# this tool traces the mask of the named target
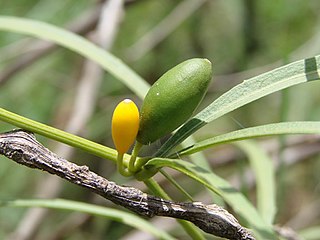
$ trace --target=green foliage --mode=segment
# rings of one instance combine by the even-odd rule
[[[243,141],[237,143],[237,146],[245,152],[248,157],[252,169],[256,178],[257,192],[257,209],[265,223],[272,225],[273,224],[276,212],[276,203],[275,170],[272,164],[272,159],[266,154],[264,150],[259,147],[255,142],[251,141]]]
[[[274,135],[291,134],[315,134],[320,133],[320,122],[285,122],[270,124],[247,128],[219,135],[196,143],[191,146],[181,150],[173,155],[177,154],[181,156],[185,155],[189,155],[206,149],[216,145],[242,140],[253,138],[270,136]]]
[[[168,234],[164,231],[160,231],[147,221],[133,214],[122,211],[115,209],[103,207],[91,204],[61,199],[43,200],[37,200],[39,199],[31,200],[21,200],[17,199],[12,201],[0,201],[0,207],[39,207],[56,209],[81,212],[104,217],[126,224],[138,229],[151,233],[155,237],[165,240],[170,240],[174,239]]]
[[[252,138],[299,134],[319,134],[319,83],[310,81],[319,79],[320,60],[318,44],[312,44],[312,40],[317,43],[317,26],[319,5],[318,1],[311,1],[307,4],[297,1],[282,0],[276,5],[267,1],[208,1],[157,46],[135,60],[136,50],[131,45],[169,14],[179,1],[143,1],[126,5],[126,15],[119,32],[112,54],[98,47],[88,40],[65,29],[65,24],[93,6],[89,1],[41,1],[30,0],[19,2],[18,8],[9,1],[3,1],[0,13],[0,22],[0,68],[5,69],[30,50],[23,50],[30,37],[48,40],[59,45],[59,50],[33,64],[1,86],[0,95],[0,119],[10,124],[0,123],[1,131],[11,129],[12,125],[27,129],[46,137],[42,139],[45,144],[51,144],[46,138],[57,140],[113,162],[99,164],[111,170],[116,159],[116,150],[106,146],[111,145],[110,123],[112,110],[118,100],[131,94],[128,89],[134,94],[133,98],[143,99],[152,83],[169,68],[189,58],[202,57],[210,59],[213,63],[216,80],[202,104],[203,109],[187,122],[164,143],[157,142],[146,151],[145,155],[154,157],[138,158],[137,162],[143,173],[153,175],[162,167],[173,169],[192,179],[178,178],[187,192],[192,187],[198,193],[203,193],[199,185],[216,194],[212,201],[228,205],[242,224],[252,229],[258,239],[277,239],[271,225],[285,223],[300,207],[299,203],[320,196],[314,187],[318,182],[319,165],[309,161],[308,167],[303,164],[290,168],[283,167],[278,172],[271,162],[271,157]],[[166,239],[178,238],[185,239],[186,235],[177,230],[167,234],[139,217],[117,210],[82,203],[63,200],[18,200],[23,197],[34,197],[32,186],[44,175],[15,165],[1,157],[0,177],[2,181],[1,203],[5,204],[0,212],[0,238],[5,238],[19,222],[25,212],[11,207],[44,207],[84,212],[94,215],[100,215]],[[70,110],[82,60],[80,55],[95,62],[108,72],[104,77],[92,118],[84,130],[93,141],[56,129],[64,125],[63,120]],[[236,165],[210,169],[218,146],[231,150],[227,144],[246,139],[252,140],[238,142],[233,145],[241,149],[255,177],[256,188],[248,195],[234,188],[227,180],[231,173],[240,172]],[[279,59],[290,64],[275,64],[249,74],[231,75],[227,74],[269,64]],[[307,239],[317,239],[319,228],[309,226],[300,234]],[[79,152],[73,160],[77,161],[85,157],[89,166],[99,170],[96,159]],[[181,224],[194,239],[204,237],[196,228]],[[90,237],[103,238],[106,227],[101,232],[85,227]],[[99,173],[118,182],[125,181],[109,171]],[[296,190],[289,186],[298,184],[291,181],[298,172],[300,188]],[[184,196],[167,188],[170,194],[185,201]],[[284,99],[277,92],[287,88],[288,99]],[[279,104],[284,100],[288,102],[282,109],[287,115],[279,112]],[[46,229],[51,229],[50,223],[58,224],[59,220],[53,216]],[[230,116],[242,125],[256,127],[236,127]],[[74,186],[65,186],[64,194],[70,193]],[[89,201],[79,189],[83,201]],[[126,155],[123,160],[128,164],[130,156]],[[124,229],[119,235],[123,236],[128,230]],[[281,183],[277,174],[286,180]],[[162,190],[156,187],[155,192],[160,194]],[[195,138],[194,142],[188,138],[191,134]],[[192,158],[193,163],[187,162],[188,158]],[[286,136],[282,140],[285,148]],[[8,197],[16,200],[7,202]],[[217,194],[224,202],[218,201]],[[218,74],[226,74],[223,79]],[[296,49],[305,42],[303,47]]]
[[[0,29],[15,32],[23,33],[40,38],[47,39],[75,51],[80,54],[89,59],[99,63],[104,69],[108,71],[116,77],[121,80],[137,94],[138,96],[143,97],[149,85],[142,80],[139,76],[128,67],[119,59],[81,37],[70,32],[42,22],[25,19],[21,19],[14,17],[8,17],[4,16],[0,18]]]
[[[225,114],[243,106],[244,105],[267,95],[291,86],[301,83],[314,80],[319,80],[320,56],[315,57],[295,62],[247,80],[228,91],[191,119],[182,126],[161,148],[156,155],[159,156],[166,156],[170,151],[172,149],[193,133],[206,124],[224,115]]]
[[[147,163],[146,168],[153,167],[169,167],[183,173],[188,176],[199,182],[215,193],[222,197],[235,211],[249,223],[250,227],[254,229],[257,236],[259,236],[259,239],[276,239],[276,238],[270,225],[263,221],[261,217],[257,212],[253,206],[244,196],[231,186],[230,186],[228,182],[214,174],[214,173],[206,169],[201,168],[196,165],[187,162],[174,159],[154,158]]]

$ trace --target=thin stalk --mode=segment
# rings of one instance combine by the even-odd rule
[[[278,185],[277,198],[279,206],[279,209],[283,209],[283,206],[282,206],[286,199],[286,169],[286,165],[284,159],[284,152],[286,144],[286,138],[288,138],[284,135],[280,135],[282,136],[279,136],[279,157],[278,180]],[[281,97],[280,116],[280,121],[283,122],[287,120],[288,119],[290,99],[289,93],[289,89],[284,89],[281,93]]]
[[[286,201],[286,168],[284,158],[284,153],[286,142],[287,137],[284,135],[280,135],[278,141],[279,139],[279,164],[277,180],[278,181],[277,192],[276,191],[277,197],[278,209],[280,209],[280,213],[284,206],[283,203],[287,202]],[[285,122],[288,118],[289,112],[290,98],[289,89],[285,89],[281,91],[281,102],[279,115],[280,117],[280,122]],[[288,64],[288,57],[286,54],[283,59],[284,63]]]
[[[203,235],[199,230],[199,229],[189,222],[184,220],[177,220],[179,223],[193,240],[205,240],[204,236]],[[170,198],[168,195],[161,187],[156,181],[151,178],[144,180],[145,185],[153,192],[153,194],[157,195],[162,198],[167,199],[169,200]]]
[[[129,171],[134,173],[138,171],[139,169],[140,171],[140,167],[135,165],[136,160],[139,152],[143,145],[144,144],[142,144],[137,141],[136,142],[133,149],[131,157],[129,161],[128,168]]]
[[[184,195],[188,198],[186,199],[188,199],[193,202],[194,201],[191,195],[181,186],[180,186],[178,182],[174,180],[174,178],[165,171],[162,169],[161,168],[159,172],[173,185]]]
[[[99,157],[100,157],[117,162],[117,150],[102,145],[86,139],[52,127],[35,121],[21,116],[17,114],[13,113],[2,108],[0,108],[0,120],[21,128],[58,141],[66,144],[83,150]]]
[[[127,177],[132,176],[132,173],[128,171],[128,169],[124,167],[123,160],[123,158],[124,154],[118,154],[117,159],[117,166],[118,172],[122,175]]]

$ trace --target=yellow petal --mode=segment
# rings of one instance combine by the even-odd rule
[[[133,101],[129,99],[125,99],[117,105],[114,111],[112,119],[112,136],[114,144],[119,154],[123,154],[127,152],[132,144],[133,144],[136,138],[138,132],[139,124],[139,111],[137,107]]]

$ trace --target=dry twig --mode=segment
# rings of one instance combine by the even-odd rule
[[[64,159],[58,156],[46,148],[37,141],[32,133],[22,130],[16,130],[0,134],[0,153],[20,164],[33,168],[37,168],[58,176],[70,182],[88,189],[97,194],[140,215],[147,217],[159,216],[163,216],[186,220],[191,222],[206,232],[221,237],[237,240],[254,239],[248,230],[242,227],[232,215],[222,208],[216,205],[206,205],[199,202],[175,202],[147,194],[135,188],[131,187],[120,186],[104,178],[89,170],[88,166],[79,166]]]

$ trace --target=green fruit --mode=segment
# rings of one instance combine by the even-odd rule
[[[140,113],[140,122],[139,131],[137,137],[137,141],[146,145],[151,143],[176,129],[187,120],[189,119],[202,100],[206,92],[212,76],[212,69],[211,62],[206,59],[195,58],[183,62],[168,71],[157,80],[149,90],[144,100]]]

